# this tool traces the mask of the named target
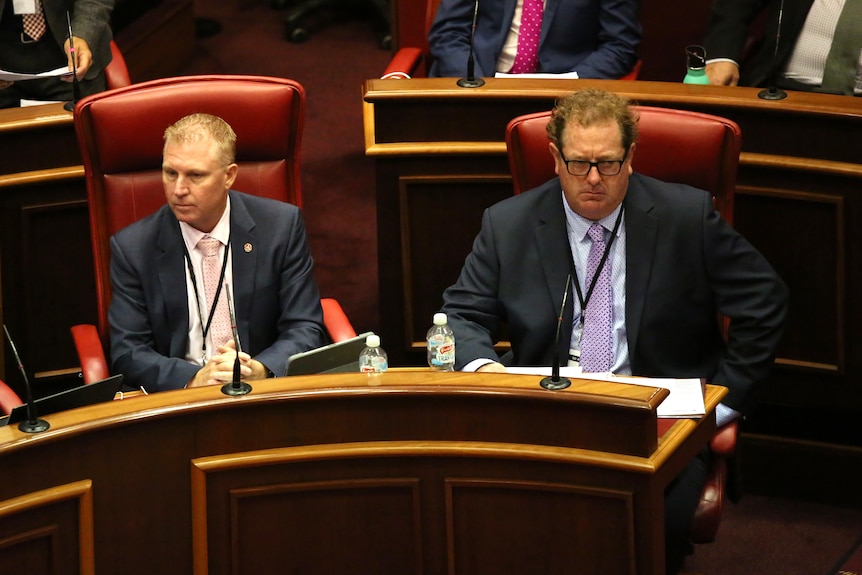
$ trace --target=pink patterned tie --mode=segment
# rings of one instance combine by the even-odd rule
[[[521,23],[518,38],[517,53],[511,70],[511,74],[527,74],[536,72],[538,68],[538,52],[543,16],[544,0],[523,0]]]
[[[23,30],[26,35],[33,40],[37,41],[43,36],[46,31],[46,25],[41,0],[36,0],[36,11],[32,14],[25,14],[22,16],[23,24]]]
[[[204,325],[208,319],[218,287],[224,259],[218,257],[220,241],[206,234],[198,243],[196,247],[203,255],[203,277],[206,300],[205,317],[201,318]],[[226,296],[226,290],[222,289],[219,298],[219,303],[212,320],[209,331],[214,348],[211,353],[212,356],[217,353],[218,346],[223,345],[232,338],[232,332]]]
[[[611,260],[609,256],[600,271],[593,290],[587,303],[581,343],[581,368],[586,373],[602,373],[610,371],[613,354],[611,329],[612,321]],[[596,273],[606,248],[604,227],[598,223],[594,223],[587,232],[593,242],[589,253],[585,283],[589,284]]]

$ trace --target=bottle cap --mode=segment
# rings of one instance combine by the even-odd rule
[[[688,45],[685,50],[687,62],[687,67],[691,69],[703,69],[706,64],[706,55],[704,47],[699,45]]]
[[[433,319],[433,323],[438,326],[447,324],[447,314],[440,312],[434,314]]]
[[[366,337],[366,347],[380,347],[380,336],[372,334]]]

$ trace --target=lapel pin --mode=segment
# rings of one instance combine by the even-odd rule
[[[253,248],[252,244],[250,243],[245,243],[243,247],[244,251],[247,253],[248,253],[252,252]]]

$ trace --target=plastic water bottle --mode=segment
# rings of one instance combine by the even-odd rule
[[[380,336],[372,334],[366,337],[366,346],[359,355],[359,366],[360,372],[370,374],[381,373],[387,370],[388,366],[388,358],[386,353],[380,346]]]
[[[708,85],[710,82],[705,72],[706,58],[705,50],[702,46],[694,45],[686,47],[687,72],[683,80],[684,84],[697,84]]]
[[[448,325],[447,317],[445,313],[436,313],[433,317],[433,325],[428,331],[426,335],[428,364],[432,370],[443,371],[453,371],[455,362],[455,343],[454,334],[452,330]]]

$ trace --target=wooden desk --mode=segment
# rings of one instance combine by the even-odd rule
[[[38,436],[23,434],[15,426],[0,428],[0,563],[30,574],[105,573],[178,575],[259,572],[423,574],[533,572],[539,557],[549,572],[568,572],[577,564],[579,573],[663,574],[663,489],[714,431],[713,408],[727,390],[707,386],[708,418],[676,421],[659,429],[654,411],[665,390],[576,379],[565,392],[540,390],[537,376],[415,372],[388,372],[378,377],[355,374],[286,378],[256,383],[250,395],[231,399],[214,387],[153,394],[48,416],[52,428]]]

